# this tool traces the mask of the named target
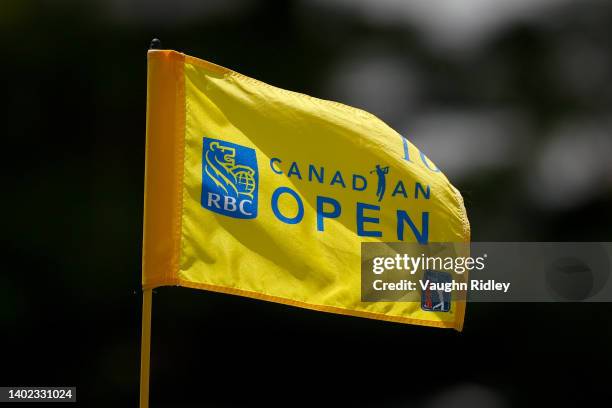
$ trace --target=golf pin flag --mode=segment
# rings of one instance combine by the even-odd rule
[[[412,144],[373,115],[356,108],[277,88],[220,66],[170,50],[151,50],[148,54],[147,135],[143,259],[143,288],[148,289],[168,284],[227,293],[328,312],[434,327],[462,328],[465,302],[452,302],[442,310],[429,310],[418,302],[362,302],[361,297],[361,242],[469,242],[469,227],[461,195],[434,164]]]

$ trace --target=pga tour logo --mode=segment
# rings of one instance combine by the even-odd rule
[[[429,286],[425,290],[421,291],[421,308],[426,311],[449,312],[451,307],[451,292],[447,292],[440,290],[435,291],[431,290],[430,291]],[[452,281],[451,273],[431,270],[426,270],[423,277],[423,281],[434,283],[451,283]]]
[[[258,203],[258,169],[255,150],[229,142],[216,139],[204,138],[203,143],[202,178],[202,186],[201,205],[208,210],[231,217],[245,219],[251,219],[257,217]]]

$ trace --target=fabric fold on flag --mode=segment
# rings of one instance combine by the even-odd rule
[[[278,88],[220,66],[172,50],[150,50],[148,54],[147,134],[142,285],[146,288],[174,285],[227,293],[328,312],[419,325],[462,329],[465,311],[465,301],[453,301],[449,312],[425,311],[418,302],[361,302],[361,242],[470,242],[470,229],[461,194],[423,152],[372,114],[356,108]]]

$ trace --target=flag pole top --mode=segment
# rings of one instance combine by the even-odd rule
[[[162,44],[160,40],[157,38],[153,38],[150,43],[149,49],[151,50],[156,49],[160,49],[162,48]]]

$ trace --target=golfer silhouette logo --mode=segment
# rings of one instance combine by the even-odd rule
[[[377,164],[375,169],[369,172],[372,174],[376,174],[378,178],[377,189],[376,193],[379,203],[383,199],[386,187],[386,176],[389,171],[389,167],[382,167]]]
[[[429,286],[422,291],[421,292],[421,306],[422,310],[430,312],[450,312],[451,304],[451,292],[446,292],[442,290],[432,290]],[[444,284],[453,282],[450,273],[431,270],[425,270],[422,280],[434,284],[440,283]]]

